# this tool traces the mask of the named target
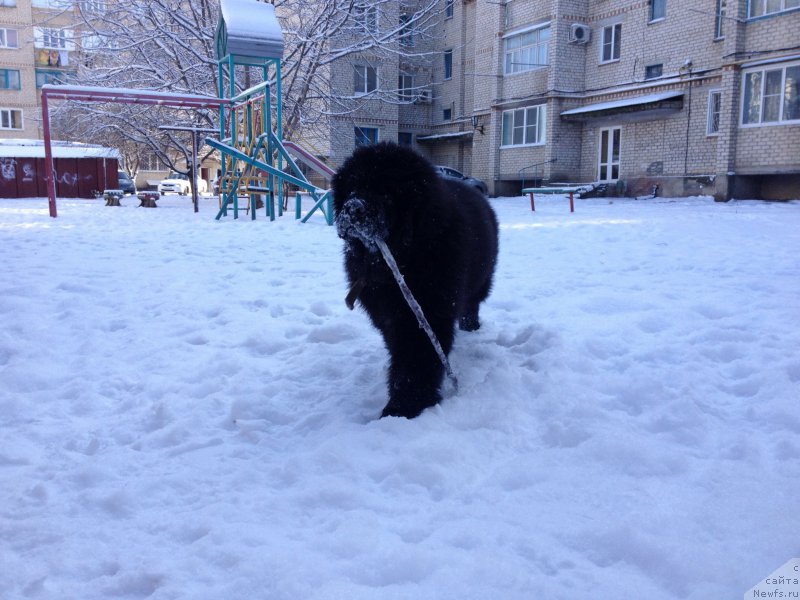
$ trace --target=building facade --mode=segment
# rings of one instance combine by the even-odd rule
[[[331,158],[336,165],[359,143],[388,140],[412,144],[436,163],[451,166],[488,182],[491,194],[518,194],[526,184],[604,182],[612,193],[633,196],[650,194],[657,185],[660,195],[712,194],[721,199],[744,197],[786,199],[800,196],[800,0],[505,0],[443,0],[437,35],[424,39],[426,59],[404,58],[373,64],[368,56],[344,60],[332,85],[367,97],[359,111],[333,120]],[[370,101],[370,92],[395,89],[400,103]],[[380,17],[403,19],[401,13]]]

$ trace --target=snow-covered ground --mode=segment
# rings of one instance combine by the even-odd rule
[[[376,419],[385,401],[386,352],[363,312],[347,310],[339,240],[318,215],[302,226],[291,217],[214,221],[215,201],[206,197],[195,215],[188,198],[169,197],[155,209],[103,206],[103,201],[59,200],[59,218],[49,218],[45,199],[0,201],[0,598],[93,599],[113,598],[323,600],[340,599],[734,599],[800,552],[800,203],[716,202],[707,198],[578,201],[573,215],[562,197],[542,197],[534,214],[525,198],[493,199],[501,224],[501,251],[495,289],[482,311],[483,329],[458,336],[451,359],[461,390],[415,420]]]

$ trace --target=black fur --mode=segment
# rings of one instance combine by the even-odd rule
[[[451,351],[457,320],[461,329],[471,331],[479,328],[479,305],[490,293],[498,248],[498,228],[495,213],[480,192],[461,183],[440,178],[427,160],[412,150],[394,144],[383,143],[359,148],[345,162],[332,181],[337,227],[344,242],[345,269],[351,288],[347,303],[358,301],[382,335],[390,355],[389,400],[381,415],[412,418],[439,402],[444,368],[425,332],[421,329],[373,240],[377,236],[387,243],[409,287],[422,309],[446,354]]]

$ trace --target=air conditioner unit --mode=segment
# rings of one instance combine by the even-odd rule
[[[591,29],[588,25],[577,23],[571,25],[569,37],[569,42],[576,44],[586,44],[590,41],[591,35]]]
[[[418,96],[414,101],[415,104],[430,104],[432,100],[432,95],[430,89],[421,89]]]

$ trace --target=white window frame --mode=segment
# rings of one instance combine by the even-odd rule
[[[760,66],[743,69],[740,104],[740,126],[744,128],[771,126],[794,125],[800,123],[800,113],[797,118],[789,119],[785,118],[785,112],[787,104],[786,97],[787,86],[787,73],[789,69],[796,70],[800,78],[800,61],[792,61],[784,64],[777,64],[773,63]],[[770,77],[774,82],[774,74],[780,72],[780,85],[775,87],[780,90],[778,104],[778,111],[777,118],[764,121],[764,115],[766,106],[769,98],[774,98],[777,94],[767,94],[767,81]],[[748,91],[756,93],[758,105],[754,108],[757,118],[750,120],[745,119],[750,113],[746,104]],[[751,76],[758,75],[758,89],[753,90],[751,84],[754,80]],[[794,98],[794,102],[800,102],[800,90],[797,90],[798,97]]]
[[[353,65],[354,71],[354,96],[364,96],[376,91],[378,88],[378,68],[370,65]],[[370,74],[372,74],[374,81],[374,87],[370,87]],[[363,84],[359,90],[359,83]]]
[[[600,64],[607,64],[617,62],[621,59],[621,38],[622,22],[617,22],[603,27],[601,36],[600,47]],[[607,60],[605,57],[605,51],[606,47],[610,47],[610,56]],[[618,55],[615,56],[615,50]]]
[[[501,118],[501,148],[511,148],[541,146],[546,145],[547,115],[547,104],[537,104],[539,105],[527,106],[503,111]],[[536,120],[535,138],[532,142],[527,139],[532,120]],[[514,143],[515,135],[517,131],[521,132],[522,138],[521,143]],[[521,114],[522,121],[518,122]]]
[[[0,30],[0,48],[9,49],[19,49],[19,30],[14,28],[2,27]],[[14,38],[13,43],[9,40],[12,36]]]
[[[89,13],[104,13],[107,8],[107,2],[104,0],[78,0],[77,4],[81,11]]]
[[[32,0],[32,5],[33,7],[57,10],[64,10],[68,9],[72,7],[72,0]]]
[[[601,128],[598,135],[597,176],[597,181],[610,182],[614,182],[619,180],[621,175],[622,135],[622,126],[611,126]],[[614,142],[614,133],[619,132],[618,154],[615,161],[613,154]],[[603,134],[607,132],[607,141],[605,149],[607,151],[605,163],[603,160]],[[606,177],[602,177],[602,170],[605,166],[606,172]],[[614,167],[616,167],[617,172],[614,178]]]
[[[414,75],[401,70],[398,75],[398,97],[401,101],[408,102],[412,101],[416,98],[415,85],[415,77]]]
[[[713,89],[709,91],[707,110],[707,121],[706,136],[718,136],[720,132],[722,101],[722,89]]]
[[[516,31],[505,35],[503,39],[503,71],[506,76],[549,67],[549,51],[551,35],[550,22],[546,22],[520,31]],[[518,40],[521,44],[516,47],[510,47],[515,45]]]
[[[800,2],[797,0],[778,0],[780,3],[780,8],[776,10],[769,10],[769,6],[770,0],[749,0],[747,11],[748,19],[757,18],[769,15],[775,14],[800,8]],[[761,11],[754,15],[754,10],[756,7],[760,7]]]
[[[23,120],[24,116],[23,111],[19,109],[7,108],[0,108],[0,130],[24,130],[24,124]],[[11,123],[13,119],[12,118],[12,113],[18,113],[19,117],[19,127],[5,126],[4,123]]]
[[[74,38],[74,32],[70,29],[51,27],[35,27],[34,32],[34,47],[42,49],[55,50],[63,50],[70,51],[75,49]]]

